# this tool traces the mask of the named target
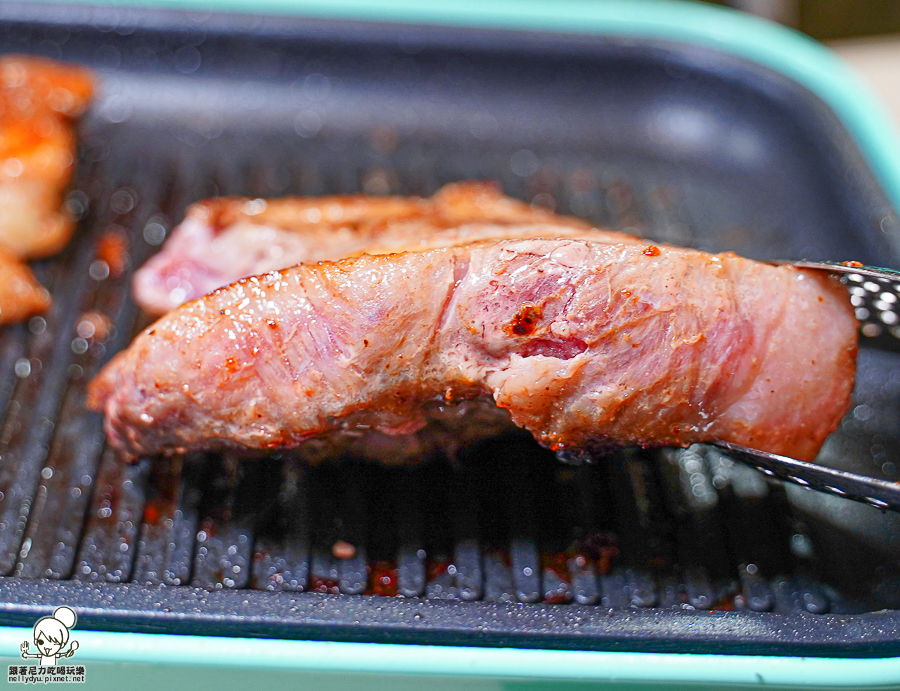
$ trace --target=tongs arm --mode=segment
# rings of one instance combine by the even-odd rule
[[[733,458],[758,469],[766,475],[826,493],[846,498],[885,510],[900,512],[900,484],[831,468],[808,462],[752,449],[733,443],[720,441],[715,443],[716,446],[728,452]]]
[[[894,352],[900,352],[900,272],[890,269],[863,265],[858,262],[814,262],[804,261],[794,261],[774,262],[778,264],[789,264],[799,268],[823,271],[836,275],[847,286],[855,315],[860,324],[860,333],[865,343],[871,347]]]

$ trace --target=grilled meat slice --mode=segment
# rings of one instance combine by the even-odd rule
[[[183,222],[174,231],[160,252],[135,273],[133,293],[138,304],[150,314],[163,314],[187,300],[193,299],[241,278],[306,262],[334,260],[362,253],[390,253],[413,247],[421,249],[489,237],[516,237],[524,234],[523,226],[551,225],[561,229],[554,236],[591,229],[589,224],[576,218],[557,215],[505,196],[492,184],[468,182],[447,185],[430,198],[351,195],[314,198],[290,198],[275,200],[226,198],[203,201],[190,207]],[[433,245],[428,243],[435,234],[444,236]],[[519,231],[502,230],[511,226],[521,227]]]
[[[554,449],[579,449],[601,441],[648,445],[680,445],[718,439],[811,460],[848,407],[854,376],[857,328],[844,287],[828,278],[790,267],[774,267],[726,254],[570,239],[533,239],[483,242],[440,249],[304,265],[243,280],[180,307],[151,326],[111,362],[90,386],[89,405],[105,412],[109,440],[128,454],[148,454],[202,448],[305,447],[349,450],[392,462],[442,436],[487,434],[511,420]],[[462,403],[476,408],[474,432]]]
[[[16,321],[45,310],[51,304],[48,292],[37,283],[34,276],[22,260],[54,254],[65,245],[72,233],[73,221],[62,207],[63,197],[75,160],[75,138],[72,121],[86,108],[93,91],[93,81],[86,70],[38,58],[7,56],[0,59],[0,324]]]
[[[69,240],[74,224],[62,207],[63,196],[74,166],[76,150],[73,122],[87,107],[93,92],[93,80],[89,73],[81,68],[38,58],[13,56],[0,59],[0,248],[13,255],[25,258],[44,257],[59,251]]]
[[[0,250],[0,324],[18,321],[43,311],[50,305],[50,298],[46,289],[39,285],[29,267],[17,258]]]

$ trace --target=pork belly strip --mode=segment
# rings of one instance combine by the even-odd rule
[[[469,182],[448,184],[430,198],[349,195],[309,198],[294,197],[274,200],[226,198],[208,200],[190,206],[182,223],[174,229],[161,251],[136,272],[133,285],[135,300],[147,313],[161,315],[182,303],[246,276],[255,275],[305,262],[340,259],[362,253],[385,253],[459,243],[459,233],[452,229],[465,226],[461,234],[469,240],[521,236],[523,231],[503,231],[504,227],[550,225],[562,229],[556,236],[591,228],[590,224],[576,218],[557,215],[503,195],[496,186],[487,183]],[[627,236],[596,232],[611,241]]]
[[[719,439],[810,460],[847,410],[854,377],[857,328],[844,288],[827,277],[785,266],[775,267],[725,254],[569,239],[490,241],[441,249],[305,265],[246,279],[178,308],[143,332],[101,372],[89,388],[89,406],[105,411],[107,436],[116,447],[135,455],[196,449],[301,447],[311,442],[392,461],[405,442],[438,420],[441,428],[467,430],[468,416],[453,414],[460,400],[482,412],[502,407],[503,415],[485,414],[476,426],[485,435],[509,418],[552,449],[588,447],[600,440],[643,445],[681,445]],[[397,448],[381,443],[394,437],[402,442]]]
[[[18,56],[0,57],[0,248],[13,255],[24,258],[44,257],[56,253],[68,242],[74,227],[73,221],[62,207],[64,194],[75,164],[76,144],[74,121],[87,107],[93,94],[93,78],[86,69],[39,58]]]

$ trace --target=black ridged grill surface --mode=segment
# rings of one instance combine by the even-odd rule
[[[811,561],[790,552],[791,541],[804,541],[779,487],[711,450],[621,452],[580,467],[563,465],[528,439],[513,435],[475,446],[456,459],[426,458],[419,467],[385,467],[347,458],[308,468],[287,453],[264,459],[242,459],[236,455],[146,459],[128,466],[104,442],[100,416],[84,410],[84,387],[109,355],[124,346],[142,319],[128,297],[129,275],[153,250],[141,231],[153,222],[170,226],[198,191],[247,192],[247,181],[214,166],[199,177],[181,178],[184,161],[138,172],[91,162],[89,149],[74,199],[89,199],[78,239],[62,258],[42,267],[53,282],[55,308],[47,317],[6,331],[1,337],[6,369],[19,372],[8,402],[3,435],[5,466],[0,513],[7,528],[0,532],[0,562],[5,576],[301,592],[395,595],[469,601],[577,603],[607,607],[675,607],[824,612],[841,604],[810,576]],[[97,267],[97,248],[106,234],[123,232],[129,239],[129,262],[120,276]],[[91,310],[106,315],[113,327],[107,339],[77,337],[81,316]],[[337,559],[332,546],[340,540],[354,546],[354,555]],[[621,179],[606,196],[635,198]],[[277,177],[269,167],[247,174],[250,181]],[[275,192],[262,186],[248,191],[261,195]]]

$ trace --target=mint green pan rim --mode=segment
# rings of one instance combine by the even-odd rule
[[[579,688],[609,684],[631,688],[713,688],[763,685],[784,688],[900,688],[900,658],[881,658],[858,660],[832,658],[572,651],[284,640],[92,631],[79,631],[76,625],[71,638],[80,642],[76,655],[60,664],[85,666],[86,681],[113,678],[118,688],[132,688],[135,681],[151,682],[154,667],[170,667],[174,678],[186,682],[195,677],[217,681],[217,688],[230,688],[243,671],[263,685],[268,676],[282,679],[295,676],[301,689],[303,676],[325,676],[334,691],[365,686],[365,679],[411,679],[425,688],[455,688],[454,684],[482,688],[565,688],[573,684]],[[33,664],[19,656],[21,642],[32,640],[32,629],[21,627],[0,627],[0,674],[13,664]]]
[[[220,677],[223,670],[256,670],[262,682],[266,672],[340,673],[346,681],[372,676],[406,676],[429,679],[490,680],[512,685],[537,681],[661,686],[699,685],[705,687],[760,685],[809,688],[900,688],[900,658],[855,659],[541,650],[304,641],[82,631],[77,630],[79,664],[104,663],[119,665],[121,687],[139,679],[141,665],[166,665]],[[297,16],[472,27],[660,39],[708,47],[756,62],[796,81],[822,99],[842,121],[896,209],[900,209],[900,139],[882,107],[843,62],[826,47],[791,30],[719,7],[671,0],[492,0],[444,0],[436,3],[417,0],[94,0],[91,5]],[[20,661],[19,644],[32,636],[30,629],[0,626],[0,657],[6,665]]]

